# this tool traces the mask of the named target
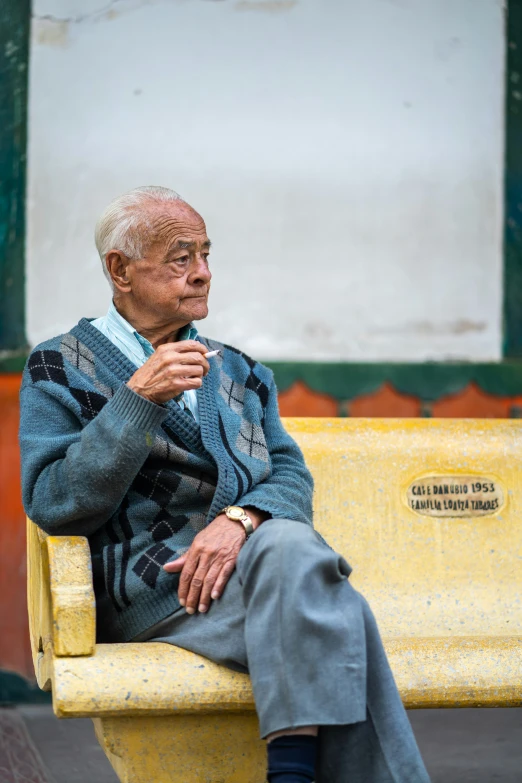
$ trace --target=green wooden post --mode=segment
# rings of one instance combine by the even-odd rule
[[[510,0],[508,7],[507,26],[506,96],[505,163],[505,223],[504,246],[504,356],[514,358],[522,358],[522,0]]]
[[[0,371],[16,371],[22,368],[27,349],[27,341],[25,335],[25,201],[26,179],[27,103],[30,14],[30,0],[1,0],[0,5]]]

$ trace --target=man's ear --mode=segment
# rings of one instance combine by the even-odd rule
[[[106,267],[116,290],[127,293],[131,290],[130,278],[128,269],[130,261],[121,251],[115,250],[110,250],[106,255],[105,259]]]

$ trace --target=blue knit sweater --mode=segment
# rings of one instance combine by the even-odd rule
[[[222,348],[221,355],[210,360],[211,369],[198,393],[200,426],[173,401],[161,407],[134,393],[126,384],[137,368],[85,318],[68,333],[40,344],[30,355],[24,373],[21,394],[21,418],[20,433],[23,499],[27,515],[50,535],[87,535],[91,549],[100,641],[127,641],[173,612],[179,605],[177,595],[179,576],[166,573],[161,566],[186,552],[198,532],[228,504],[251,505],[280,518],[288,518],[312,524],[312,479],[297,445],[283,428],[278,413],[276,389],[271,371],[234,348],[201,337],[197,338],[211,350]]]

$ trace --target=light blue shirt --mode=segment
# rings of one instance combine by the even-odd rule
[[[135,330],[119,313],[112,302],[106,316],[91,321],[91,325],[96,328],[108,339],[137,367],[141,367],[154,352],[152,344]],[[180,407],[189,409],[195,419],[199,424],[199,414],[196,390],[187,390],[177,401]],[[197,329],[190,324],[179,333],[178,340],[196,339],[198,334]]]

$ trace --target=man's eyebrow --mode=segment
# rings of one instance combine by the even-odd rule
[[[191,249],[195,247],[196,243],[192,241],[188,241],[178,240],[174,247],[177,249]],[[203,243],[203,247],[211,248],[212,244],[210,240],[208,240]]]

